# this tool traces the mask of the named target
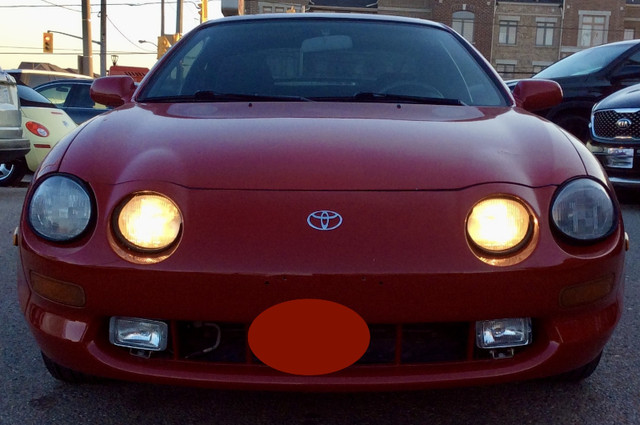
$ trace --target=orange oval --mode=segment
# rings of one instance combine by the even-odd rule
[[[251,350],[261,361],[273,368],[286,373],[305,376],[327,374],[341,370],[356,362],[365,352],[369,346],[370,336],[367,324],[357,313],[345,306],[334,302],[317,299],[299,299],[281,303],[267,309],[254,320],[249,328],[248,339]]]

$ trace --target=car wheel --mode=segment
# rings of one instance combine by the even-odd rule
[[[583,366],[574,370],[562,374],[555,377],[558,381],[569,382],[579,382],[591,376],[598,366],[602,356],[602,351],[595,359]]]
[[[19,184],[22,179],[27,171],[27,167],[26,163],[24,159],[20,159],[7,163],[0,163],[0,186],[6,187],[7,186],[13,186]]]
[[[92,375],[88,375],[62,366],[52,360],[43,353],[41,353],[44,363],[50,375],[56,379],[64,382],[76,384],[87,383],[94,383],[100,380]]]
[[[558,125],[571,133],[583,142],[587,142],[589,135],[589,118],[577,112],[569,112],[555,118],[554,122]]]

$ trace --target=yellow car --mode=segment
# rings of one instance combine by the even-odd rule
[[[0,163],[0,186],[9,186],[18,184],[28,171],[35,171],[52,147],[56,145],[61,138],[77,127],[74,121],[62,110],[58,108],[46,98],[27,86],[18,85],[18,93],[22,115],[23,136],[30,141],[31,149],[25,156],[7,163]]]

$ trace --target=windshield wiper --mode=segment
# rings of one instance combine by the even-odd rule
[[[299,96],[260,95],[246,94],[222,93],[218,93],[211,91],[199,91],[191,95],[183,95],[150,97],[140,100],[147,102],[242,102],[247,101],[270,102],[299,101],[306,101],[311,102],[314,100]]]
[[[363,92],[359,92],[351,97],[339,98],[335,100],[346,101],[369,102],[398,103],[396,102],[405,103],[427,104],[444,105],[467,106],[465,103],[458,99],[452,99],[433,97],[428,97],[405,95],[389,93]]]

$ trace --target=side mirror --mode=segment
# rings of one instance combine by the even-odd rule
[[[136,88],[134,80],[129,76],[108,76],[110,77],[97,78],[92,84],[90,90],[90,96],[95,102],[112,107],[117,107],[129,102],[130,102]]]
[[[516,105],[528,111],[533,112],[548,109],[561,103],[563,98],[562,89],[558,83],[552,80],[536,79],[525,79],[519,81],[515,86],[512,93],[516,102]]]

